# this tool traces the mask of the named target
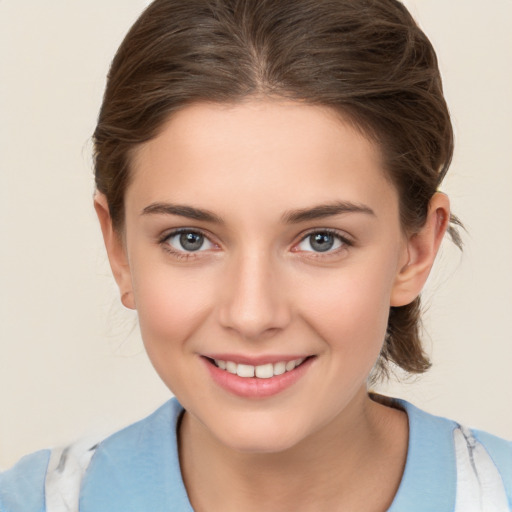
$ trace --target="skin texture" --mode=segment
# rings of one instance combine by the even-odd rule
[[[132,165],[133,179],[126,193],[126,220],[122,236],[112,230],[105,197],[98,193],[95,203],[112,267],[125,306],[137,309],[143,340],[156,371],[186,409],[180,430],[180,459],[186,487],[195,510],[386,510],[396,493],[405,463],[408,435],[406,414],[371,401],[366,392],[366,380],[378,357],[385,334],[389,307],[407,304],[419,294],[431,268],[449,218],[448,198],[441,193],[433,196],[426,225],[419,233],[406,234],[400,225],[398,194],[384,173],[377,147],[332,111],[322,107],[268,100],[251,100],[236,105],[194,104],[177,113],[162,129],[159,135],[138,149]],[[213,382],[204,356],[221,353],[235,357],[312,356],[309,367],[295,383],[277,394],[264,398],[236,396]],[[365,209],[291,223],[282,221],[287,212],[343,201]],[[169,204],[205,209],[222,219],[221,223],[168,214]],[[200,250],[187,252],[171,231],[185,227],[206,236]],[[327,229],[336,231],[332,248],[321,253],[312,244],[311,231],[323,233]]]

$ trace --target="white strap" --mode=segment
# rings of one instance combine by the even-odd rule
[[[79,508],[79,498],[82,479],[93,455],[96,448],[96,443],[83,440],[64,448],[56,448],[52,450],[50,457],[45,483],[46,512],[78,512]]]
[[[469,429],[460,425],[454,431],[454,438],[457,469],[457,488],[455,512],[510,512],[508,501],[503,481],[499,472],[493,461],[483,445],[477,440]]]

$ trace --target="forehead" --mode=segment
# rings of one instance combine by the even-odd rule
[[[364,136],[338,113],[325,107],[307,105],[295,102],[267,101],[250,101],[233,105],[202,103],[191,105],[175,114],[163,127],[158,136],[141,146],[135,154],[132,164],[133,178],[127,192],[127,201],[142,209],[152,202],[163,201],[199,202],[223,209],[238,208],[239,213],[265,200],[266,209],[305,206],[312,202],[338,200],[371,203],[376,207],[385,199],[396,199],[394,188],[387,179],[381,161],[381,155],[376,145]]]

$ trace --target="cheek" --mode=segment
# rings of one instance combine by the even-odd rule
[[[161,379],[174,394],[184,399],[189,389],[199,386],[199,380],[205,376],[190,373],[190,365],[194,356],[194,344],[189,343],[195,333],[206,320],[210,313],[211,297],[211,288],[207,284],[212,282],[200,273],[178,272],[168,266],[159,269],[156,265],[139,271],[133,277],[133,283],[140,329],[147,355]]]
[[[202,322],[208,314],[211,301],[211,280],[201,272],[195,271],[188,272],[178,271],[169,266],[147,265],[137,265],[138,271],[133,277],[133,285],[140,327],[143,339],[150,356],[154,350],[171,352],[179,349],[182,344]]]
[[[355,268],[350,271],[344,270],[335,275],[330,275],[326,277],[323,283],[316,281],[316,286],[305,287],[302,297],[303,311],[309,324],[314,326],[315,331],[328,342],[331,350],[342,350],[347,353],[354,354],[363,354],[369,351],[379,353],[385,336],[389,311],[389,301],[391,289],[390,280],[385,278],[381,269],[370,270],[366,268],[358,273]]]

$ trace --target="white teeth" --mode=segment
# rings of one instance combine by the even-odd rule
[[[259,378],[263,378],[265,379],[273,377],[274,373],[273,368],[273,364],[266,364],[264,365],[256,366],[255,369],[255,376]]]
[[[220,368],[224,370],[226,370],[226,362],[221,360],[215,360],[216,365]]]
[[[228,372],[244,378],[258,377],[256,378],[266,379],[283,374],[294,369],[302,363],[306,358],[301,358],[295,360],[278,362],[273,364],[269,363],[257,366],[242,364],[238,364],[234,362],[215,359],[215,363],[217,367]]]
[[[274,375],[280,375],[286,372],[286,363],[284,362],[277,362],[279,363],[275,363],[273,367],[273,371]]]
[[[237,366],[237,375],[241,377],[254,377],[255,371],[255,367],[251,365],[239,364]]]
[[[237,364],[233,362],[229,361],[225,362],[226,366],[226,370],[230,373],[235,374],[237,374]]]
[[[287,362],[285,367],[286,371],[290,371],[293,370],[296,366],[296,361],[294,360]]]

